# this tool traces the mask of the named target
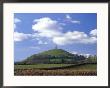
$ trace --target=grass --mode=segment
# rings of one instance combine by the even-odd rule
[[[64,56],[71,56],[72,54],[68,52],[61,49],[52,49],[54,50],[49,50],[42,53],[38,53],[41,55],[48,55],[57,56],[61,56],[59,55]]]
[[[80,65],[74,66],[71,68],[68,69],[80,70],[96,70],[97,69],[97,65],[95,64],[83,64],[85,65]]]
[[[73,65],[71,64],[38,64],[34,65],[15,65],[15,67],[13,68],[18,69],[33,69],[46,68],[50,68],[59,67],[63,67]]]
[[[21,75],[24,76],[22,75],[27,76],[25,75],[32,76],[96,76],[97,74],[97,64],[88,64],[73,66],[75,65],[69,64],[40,64],[36,65],[16,65],[15,64],[14,75],[19,76]],[[57,66],[58,67],[63,67],[59,69],[52,69],[50,70],[48,69],[49,70],[41,69],[38,68],[53,68]],[[65,66],[69,66],[67,65],[72,65],[71,67],[64,68]]]

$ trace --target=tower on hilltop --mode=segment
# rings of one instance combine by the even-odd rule
[[[55,46],[55,49],[58,49],[57,43]]]

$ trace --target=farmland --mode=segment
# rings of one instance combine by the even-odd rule
[[[56,68],[64,67],[74,65],[72,64],[38,64],[34,65],[15,65],[15,69],[43,69]]]
[[[83,76],[96,76],[97,74],[97,65],[95,64],[84,64],[80,65],[68,64],[38,64],[36,65],[15,65],[14,70],[14,75],[19,76],[23,75],[26,76],[26,75],[33,76],[80,76],[78,75]]]

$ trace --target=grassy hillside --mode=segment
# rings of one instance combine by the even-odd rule
[[[64,50],[60,49],[53,49],[51,50],[46,51],[36,54],[32,55],[24,60],[24,61],[17,63],[15,64],[40,64],[38,63],[43,64],[73,64],[77,62],[75,61],[85,60],[86,58],[85,57],[80,55],[72,54]]]
[[[38,54],[39,55],[49,55],[58,57],[59,56],[72,56],[74,55],[64,50],[60,49],[51,49],[53,50],[49,50]]]

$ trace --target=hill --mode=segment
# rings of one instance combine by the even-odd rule
[[[70,53],[62,49],[53,49],[51,50],[46,51],[36,54],[35,54],[27,58],[23,61],[22,62],[18,62],[18,64],[40,64],[38,63],[47,64],[72,64],[78,62],[76,61],[81,61],[87,59],[83,56],[79,55]]]

